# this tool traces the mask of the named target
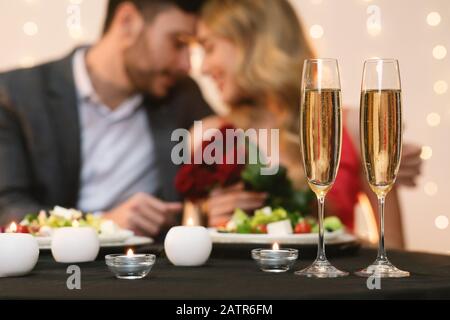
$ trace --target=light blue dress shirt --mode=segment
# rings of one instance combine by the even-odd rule
[[[135,194],[141,192],[153,194],[158,190],[158,172],[155,161],[155,147],[146,110],[142,106],[143,96],[137,95],[129,98],[113,111],[101,102],[94,89],[88,73],[85,58],[87,49],[79,49],[75,54],[73,60],[73,66],[75,85],[77,90],[81,132],[82,166],[81,171],[78,209],[87,212],[101,212],[114,208]]]

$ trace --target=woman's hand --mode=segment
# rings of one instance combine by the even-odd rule
[[[264,193],[250,192],[244,190],[244,185],[241,183],[228,188],[214,190],[203,206],[203,209],[208,217],[208,223],[210,227],[216,227],[224,224],[230,220],[236,208],[239,208],[245,211],[252,211],[263,207],[268,195]]]
[[[421,167],[423,162],[420,156],[421,154],[421,149],[418,145],[404,143],[400,168],[397,179],[397,183],[399,186],[416,187],[417,185],[416,179],[420,176],[421,172]]]

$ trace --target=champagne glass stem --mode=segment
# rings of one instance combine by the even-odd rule
[[[387,260],[387,257],[385,247],[385,216],[385,196],[379,196],[378,199],[378,205],[380,224],[379,248],[378,251],[378,260],[385,261]]]
[[[318,202],[319,224],[319,234],[318,251],[317,260],[320,261],[325,261],[327,260],[325,252],[324,230],[324,214],[325,200],[325,196],[321,195],[322,196],[317,196]]]

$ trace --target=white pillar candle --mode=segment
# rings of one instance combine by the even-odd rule
[[[0,234],[0,278],[5,277],[17,277],[26,275],[34,269],[39,257],[39,247],[36,239],[31,234],[8,233]]]
[[[55,230],[52,239],[51,248],[52,254],[57,263],[81,263],[94,261],[99,253],[100,246],[98,234],[95,229],[88,227],[70,227],[68,228],[62,228]]]
[[[168,233],[165,240],[165,252],[169,260],[176,266],[194,267],[204,265],[208,260],[212,250],[212,240],[206,228],[193,226],[179,226],[171,229]]]

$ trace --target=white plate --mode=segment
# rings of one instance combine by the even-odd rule
[[[224,244],[270,244],[277,242],[280,244],[298,244],[302,245],[315,244],[318,242],[318,234],[313,233],[309,234],[297,234],[280,236],[263,234],[247,234],[225,233],[220,233],[214,228],[210,228],[209,230],[213,243]],[[339,231],[325,233],[325,239],[327,243],[335,243],[346,242],[357,239],[354,236],[347,233],[343,230],[337,230]]]
[[[112,235],[99,235],[100,245],[106,244],[117,243],[122,243],[131,238],[134,236],[134,232],[133,232],[129,230],[121,230],[116,233]],[[50,246],[52,237],[51,236],[47,237],[39,237],[37,236],[36,238],[38,242],[39,246]]]

